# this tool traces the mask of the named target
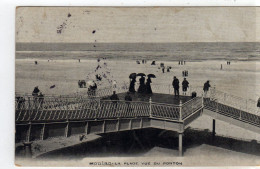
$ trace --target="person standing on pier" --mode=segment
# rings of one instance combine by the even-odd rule
[[[204,97],[208,96],[207,95],[207,93],[209,89],[211,86],[209,83],[209,80],[205,82],[204,85],[203,89],[204,93]]]
[[[136,78],[132,78],[130,83],[129,92],[133,93],[137,92],[135,90],[135,86]]]
[[[119,99],[118,94],[117,96],[116,91],[113,91],[113,93],[110,97],[110,99],[112,102],[112,106],[114,110],[114,113],[116,111],[117,107],[117,106]]]
[[[132,97],[130,96],[130,92],[127,92],[126,97],[125,95],[125,99],[127,106],[127,112],[130,112],[131,110],[131,105],[130,107],[131,103],[130,102],[132,101]]]
[[[184,95],[186,95],[187,89],[189,87],[189,83],[186,79],[185,77],[182,83],[183,96]]]
[[[32,94],[32,96],[37,97],[40,91],[38,88],[38,86],[36,86],[33,91]]]
[[[140,80],[139,78],[140,85],[138,89],[138,93],[144,93],[146,91],[145,80],[144,76],[141,76]]]
[[[43,108],[42,107],[44,100],[44,94],[43,96],[42,92],[40,92],[38,98],[40,107],[39,105],[39,108]]]
[[[146,93],[148,94],[152,94],[151,83],[152,83],[151,78],[149,75],[148,78],[146,82]]]
[[[175,96],[179,96],[179,80],[175,77],[177,76],[174,76],[172,84],[174,89],[174,94]]]
[[[34,98],[34,105],[36,109],[38,106],[37,102],[38,104],[38,97],[40,90],[39,91],[38,86],[36,86],[33,91],[32,94],[32,95]]]

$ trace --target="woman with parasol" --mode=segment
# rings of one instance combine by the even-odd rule
[[[140,80],[139,78],[140,85],[138,89],[138,93],[145,93],[146,89],[145,83],[145,79],[144,76],[147,76],[143,73],[138,73],[137,76],[141,76]]]
[[[129,92],[134,93],[136,92],[135,89],[136,75],[136,73],[132,73],[129,75],[130,81]]]
[[[148,94],[152,94],[151,83],[152,83],[151,78],[155,78],[157,77],[153,74],[148,74],[147,78],[148,76],[148,78],[146,82],[146,93]]]

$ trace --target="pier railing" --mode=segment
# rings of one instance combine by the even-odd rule
[[[180,121],[197,110],[203,108],[203,99],[198,97],[193,99],[182,105],[178,105],[157,103],[151,101],[147,102],[131,101],[131,102],[119,100],[115,101],[111,100],[102,100],[99,98],[94,97],[92,98],[79,98],[49,97],[43,99],[45,100],[41,100],[38,98],[28,96],[22,100],[16,100],[15,104],[16,114],[16,122],[41,121],[55,121],[74,120],[97,119],[121,118],[136,117],[152,117],[161,118]]]
[[[216,102],[233,107],[238,109],[242,111],[243,111],[260,116],[260,113],[257,106],[257,102],[252,100],[247,99],[230,94],[217,90],[213,87],[210,91],[210,99],[215,101]]]

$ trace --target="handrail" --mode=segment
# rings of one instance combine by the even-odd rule
[[[157,117],[169,119],[174,120],[179,120],[180,109],[180,105],[168,104],[152,102],[137,101],[111,100],[102,100],[99,98],[58,98],[42,101],[40,101],[31,96],[27,97],[23,103],[16,102],[16,122],[31,121],[51,121],[64,120],[85,119],[108,118],[131,117]],[[190,114],[194,112],[188,112]]]
[[[211,91],[211,100],[216,100],[216,101],[225,105],[229,105],[230,106],[249,113],[256,114],[260,115],[258,111],[257,104],[257,102],[255,101],[246,99],[241,97],[226,93],[222,91],[217,90],[214,88],[212,88]]]

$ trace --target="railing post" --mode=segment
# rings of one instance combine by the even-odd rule
[[[179,121],[182,121],[182,109],[183,103],[182,105],[182,100],[180,100],[180,106],[179,104],[180,109],[179,114]]]
[[[150,96],[149,103],[149,116],[152,117],[152,98]]]

